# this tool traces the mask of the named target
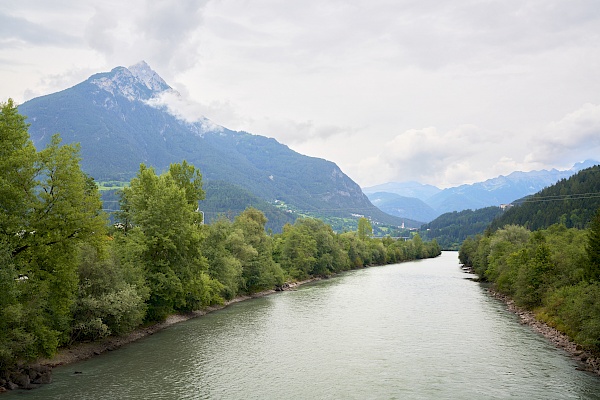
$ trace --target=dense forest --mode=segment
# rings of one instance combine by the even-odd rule
[[[466,210],[458,212],[453,212],[445,213],[429,223],[422,225],[420,229],[420,234],[424,240],[436,240],[442,249],[447,250],[458,250],[461,244],[466,238],[483,232],[495,218],[502,214],[503,210],[498,207],[493,206],[475,210]]]
[[[495,290],[509,296],[519,305],[535,312],[536,317],[565,333],[581,346],[596,352],[600,351],[600,210],[599,208],[586,229],[568,228],[564,223],[556,224],[533,232],[522,226],[508,225],[491,233],[469,238],[463,242],[459,254],[460,261],[465,265],[473,268],[475,272],[482,280],[491,282]]]
[[[207,181],[202,185],[206,194],[204,199],[199,202],[199,206],[204,214],[205,222],[210,224],[216,221],[224,214],[230,219],[244,211],[247,207],[251,206],[261,211],[267,218],[266,229],[279,234],[286,223],[293,223],[298,216],[298,214],[281,209],[256,196],[250,192],[240,187],[224,181]]]
[[[171,164],[167,171],[157,174],[153,168],[141,164],[136,176],[123,188],[115,224],[109,223],[95,182],[81,170],[78,146],[61,144],[60,136],[55,135],[48,146],[38,152],[29,138],[25,119],[10,100],[1,106],[0,121],[0,373],[20,362],[53,355],[60,346],[126,333],[141,325],[162,320],[171,313],[184,312],[227,301],[242,293],[252,293],[280,287],[287,282],[326,276],[350,269],[436,256],[441,253],[436,241],[426,243],[417,235],[409,241],[374,238],[372,226],[366,218],[360,218],[357,231],[335,233],[331,227],[318,219],[302,218],[285,225],[281,233],[273,234],[266,231],[267,217],[255,207],[248,207],[233,219],[222,216],[205,225],[198,204],[205,196],[200,170],[186,162]]]

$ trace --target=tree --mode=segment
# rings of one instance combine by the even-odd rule
[[[516,288],[515,294],[517,302],[521,305],[531,308],[535,307],[541,304],[543,295],[548,289],[548,283],[551,278],[553,266],[550,250],[543,235],[540,231],[536,231],[531,236],[529,243],[530,248],[522,251],[529,253],[526,262],[521,264],[518,272],[518,276],[515,284]]]
[[[291,277],[295,279],[306,279],[313,269],[317,261],[317,243],[313,235],[301,226],[301,221],[299,218],[294,225],[286,224],[278,242],[279,246],[279,261],[282,267],[287,273]]]
[[[62,145],[58,135],[54,135],[49,145],[40,152],[36,152],[29,138],[24,117],[19,115],[14,103],[10,100],[0,108],[0,241],[8,255],[7,267],[3,270],[2,278],[9,294],[7,310],[14,311],[7,321],[22,321],[19,327],[20,337],[24,344],[11,353],[21,358],[28,359],[43,355],[51,355],[60,343],[68,341],[71,324],[71,308],[76,298],[77,286],[77,248],[82,243],[99,244],[105,236],[106,220],[95,183],[81,171],[78,146]],[[13,284],[17,278],[18,286]],[[13,283],[5,281],[12,279]]]
[[[111,334],[119,335],[129,332],[142,323],[145,315],[148,293],[144,280],[143,273],[139,267],[133,268],[121,264],[112,247],[100,250],[88,244],[82,244],[79,249],[78,260],[78,272],[79,282],[77,299],[73,308],[74,321],[71,335],[73,340],[95,340]]]
[[[358,235],[359,239],[364,241],[367,238],[372,236],[373,232],[373,230],[371,224],[367,218],[363,217],[361,217],[358,221]]]
[[[584,276],[590,281],[596,281],[600,280],[600,207],[596,212],[589,225],[587,245],[586,246],[586,251],[588,258]]]
[[[36,171],[35,166],[37,155],[35,148],[28,135],[28,126],[25,122],[25,117],[19,115],[16,107],[10,98],[7,103],[1,105],[0,114],[0,232],[10,247],[11,253],[23,236],[32,230],[21,232],[25,229],[24,222],[28,220],[32,205],[31,203],[34,197],[35,179]]]
[[[242,260],[244,260],[249,249],[244,242],[243,233],[238,229],[234,229],[231,222],[224,217],[220,217],[217,221],[210,225],[204,225],[207,231],[207,235],[202,245],[203,254],[207,257],[209,266],[208,271],[211,278],[216,280],[223,285],[222,296],[228,300],[233,299],[243,285],[242,272]]]
[[[267,220],[264,214],[251,206],[235,218],[233,225],[235,229],[239,229],[243,236],[245,244],[249,246],[245,248],[247,257],[242,262],[243,275],[246,292],[254,292],[274,287],[274,286],[283,284],[284,276],[282,269],[273,259],[273,247],[272,238],[266,234],[265,227]]]
[[[126,238],[125,243],[137,243],[141,245],[129,247],[136,253],[131,257],[144,266],[146,277],[150,290],[149,308],[147,318],[151,320],[161,320],[174,311],[183,311],[195,309],[218,300],[222,286],[208,275],[208,263],[201,253],[201,245],[203,234],[200,228],[201,217],[197,210],[199,200],[205,195],[202,190],[201,173],[194,167],[184,162],[180,164],[172,164],[167,172],[159,176],[154,170],[142,164],[137,175],[124,190],[121,204],[124,211],[120,216],[122,223],[134,225],[125,232]]]
[[[93,181],[80,170],[79,150],[77,146],[67,145],[61,146],[59,135],[54,135],[49,145],[38,154],[35,194],[31,199],[32,211],[27,220],[24,234],[17,248],[13,250],[15,261],[19,267],[24,268],[29,276],[28,285],[37,285],[37,294],[45,293],[49,320],[53,329],[62,332],[61,341],[67,340],[71,317],[71,307],[75,299],[77,288],[77,247],[84,242],[92,243],[102,241],[106,233],[106,216],[103,212],[99,194]]]
[[[414,256],[417,259],[421,259],[427,257],[427,256],[424,252],[424,246],[423,241],[418,233],[416,234],[415,234],[411,240],[412,246],[413,246]]]

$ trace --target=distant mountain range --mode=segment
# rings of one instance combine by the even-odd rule
[[[454,211],[443,214],[431,222],[421,226],[419,233],[424,240],[431,240],[436,239],[441,247],[446,250],[458,250],[466,237],[484,233],[487,229],[492,232],[507,225],[520,225],[532,230],[545,229],[554,224],[560,224],[568,228],[575,228],[582,229],[587,227],[589,222],[600,207],[600,165],[583,169],[567,179],[562,179],[554,184],[534,194],[512,202],[513,206],[504,209],[494,206],[473,210]]]
[[[440,214],[423,201],[415,197],[408,197],[399,195],[399,194],[387,192],[377,192],[367,194],[372,203],[383,211],[389,214],[426,222],[434,219]]]
[[[386,214],[372,204],[357,185],[332,162],[299,154],[273,139],[244,132],[236,132],[215,124],[203,117],[196,122],[189,122],[175,116],[165,107],[156,105],[162,93],[174,90],[144,62],[128,68],[118,67],[109,72],[96,74],[80,84],[60,92],[33,99],[19,106],[19,112],[28,117],[29,133],[36,147],[43,148],[54,133],[60,133],[64,143],[80,143],[83,170],[99,181],[128,181],[138,172],[140,163],[152,166],[160,173],[171,164],[186,160],[200,169],[205,181],[228,182],[269,203],[292,210],[297,215],[324,215],[356,219],[356,215],[364,215],[381,224],[419,226],[419,222]],[[227,211],[213,208],[211,212]]]
[[[448,212],[479,209],[491,206],[499,206],[538,192],[543,189],[556,183],[562,179],[566,179],[580,171],[598,164],[594,159],[575,164],[571,169],[561,171],[556,169],[525,172],[514,172],[506,176],[501,176],[478,183],[462,185],[442,190],[434,186],[421,184],[417,182],[393,183],[387,183],[371,187],[363,188],[363,192],[368,196],[372,203],[388,213],[401,217],[416,219],[426,222],[430,222],[438,216]]]

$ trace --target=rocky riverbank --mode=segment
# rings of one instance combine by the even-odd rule
[[[575,343],[565,334],[537,319],[533,312],[518,307],[511,298],[495,291],[489,287],[488,291],[490,295],[504,302],[507,306],[509,311],[514,313],[520,318],[520,323],[529,326],[535,331],[542,335],[555,346],[564,350],[576,360],[581,363],[581,369],[600,375],[600,358],[592,353],[588,351],[583,350],[581,346]]]
[[[272,294],[279,291],[293,290],[301,285],[319,279],[315,278],[299,282],[290,282],[273,290],[269,290],[249,295],[239,296],[221,305],[213,306],[189,313],[171,315],[164,321],[148,326],[139,328],[127,335],[116,337],[109,337],[99,341],[82,343],[60,349],[53,358],[39,360],[34,364],[19,364],[16,369],[5,374],[7,376],[0,376],[0,393],[10,390],[23,389],[33,389],[52,382],[51,369],[57,366],[65,365],[88,359],[105,352],[115,350],[123,346],[155,333],[172,325],[216,311],[235,303]]]

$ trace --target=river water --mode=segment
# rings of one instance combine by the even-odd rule
[[[203,317],[181,323],[123,348],[86,361],[54,369],[54,382],[39,389],[0,396],[0,400],[13,399],[358,399],[600,399],[600,378],[576,369],[578,364],[519,321],[501,302],[488,296],[483,288],[460,269],[456,252],[444,252],[439,258],[364,269],[303,286],[296,290],[238,303]]]

